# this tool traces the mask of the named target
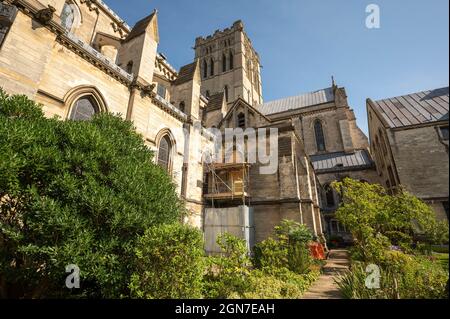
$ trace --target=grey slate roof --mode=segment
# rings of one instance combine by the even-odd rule
[[[197,62],[193,62],[193,63],[186,65],[182,67],[181,68],[178,76],[174,83],[175,85],[179,85],[193,80],[197,64]]]
[[[151,22],[156,13],[154,12],[148,16],[137,22],[130,32],[125,40],[125,42],[127,42],[139,36],[144,33],[146,29]]]
[[[223,104],[224,98],[224,92],[220,92],[215,94],[214,94],[209,97],[209,101],[207,106],[207,110],[210,110],[221,109]]]
[[[369,154],[366,150],[355,150],[355,152],[353,153],[337,152],[310,156],[314,169],[318,172],[341,171],[364,168],[372,167],[374,163]]]
[[[317,91],[304,94],[301,95],[268,102],[258,106],[257,108],[262,114],[267,115],[275,114],[306,107],[321,104],[330,102],[334,101],[334,95],[332,87],[323,89]]]
[[[424,91],[407,95],[380,100],[373,103],[375,107],[387,123],[390,128],[396,128],[400,127],[427,123],[444,120],[448,120],[449,108],[449,87],[442,88],[429,91]]]

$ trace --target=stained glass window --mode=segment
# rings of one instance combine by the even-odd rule
[[[90,120],[95,114],[99,112],[99,109],[97,104],[94,99],[90,96],[84,96],[77,100],[72,109],[71,116],[70,114],[70,119],[78,121]]]

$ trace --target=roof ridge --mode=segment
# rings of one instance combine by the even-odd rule
[[[429,89],[413,92],[412,92],[405,94],[398,95],[386,98],[380,99],[374,101],[375,103],[379,101],[383,101],[397,98],[414,95],[415,94],[429,92],[437,91],[447,89],[449,89],[449,86],[444,86],[446,87],[442,87],[434,89]]]

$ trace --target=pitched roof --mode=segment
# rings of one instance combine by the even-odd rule
[[[334,101],[334,97],[333,88],[330,87],[313,92],[311,92],[297,96],[286,98],[265,103],[261,105],[257,106],[257,108],[262,114],[267,115],[275,114],[297,109],[316,105],[330,102]]]
[[[184,84],[185,83],[193,80],[194,76],[196,70],[197,62],[193,62],[193,63],[186,65],[182,67],[181,68],[177,78],[174,83],[176,85]]]
[[[385,121],[389,128],[394,128],[422,124],[449,119],[449,87],[446,87],[437,89],[426,91],[375,101],[373,104],[376,109],[381,115]]]
[[[219,109],[222,107],[224,99],[224,92],[220,92],[210,96],[209,99],[208,105],[207,106],[207,110],[210,110]]]
[[[154,12],[148,16],[137,22],[128,35],[125,40],[125,42],[129,41],[135,38],[144,33],[145,33],[147,27],[148,27],[156,13],[156,11]]]
[[[316,172],[343,171],[353,169],[360,169],[364,168],[373,167],[374,163],[369,154],[366,150],[356,150],[352,153],[338,152],[310,156],[313,165]]]

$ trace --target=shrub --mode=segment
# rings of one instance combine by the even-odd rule
[[[311,231],[304,225],[292,221],[284,220],[280,226],[275,227],[275,239],[269,238],[256,245],[254,249],[255,252],[253,262],[256,268],[263,269],[268,273],[271,269],[286,268],[298,274],[303,274],[308,272],[313,262],[308,245],[308,244],[313,237]]]
[[[289,264],[288,255],[288,248],[287,246],[272,238],[269,238],[254,246],[254,255],[253,262],[254,266],[260,269],[279,268],[285,267]]]
[[[169,225],[155,226],[146,231],[144,235],[139,239],[137,246],[135,250],[137,258],[137,267],[136,271],[132,276],[130,286],[132,297],[152,299],[181,299],[200,298],[202,295],[202,281],[204,265],[203,260],[204,255],[202,233],[198,230],[185,225],[175,224]]]
[[[141,136],[134,131],[132,123],[110,114],[96,115],[92,121],[78,122],[45,118],[40,107],[24,96],[9,96],[0,90],[0,279],[1,284],[0,297],[9,298],[82,297],[97,297],[116,298],[129,295],[128,283],[135,266],[135,249],[138,238],[151,226],[178,221],[180,217],[181,206],[170,177],[153,162],[153,153],[146,147]],[[72,292],[65,287],[66,272],[65,267],[69,264],[77,264],[81,271],[81,289]]]
[[[247,254],[247,249],[245,240],[240,239],[230,234],[226,233],[218,237],[217,242],[223,252],[222,256],[216,257],[209,257],[207,261],[208,265],[205,277],[204,296],[207,298],[221,299],[228,298],[233,294],[243,294],[249,287],[248,279],[251,264]]]
[[[380,266],[380,289],[370,289],[366,287],[365,282],[368,275],[365,271],[367,264],[358,262],[353,264],[351,270],[337,281],[344,297],[351,299],[430,299],[447,298],[448,294],[446,286],[448,281],[448,271],[443,270],[440,264],[423,258],[410,256],[399,252],[391,252],[386,254],[385,258]]]
[[[334,182],[333,187],[341,194],[342,202],[336,213],[338,220],[349,229],[355,240],[356,249],[360,250],[359,254],[363,261],[377,261],[383,254],[384,250],[388,249],[390,245],[395,244],[410,250],[414,245],[424,243],[430,244],[448,242],[448,224],[444,222],[438,222],[432,209],[426,204],[400,187],[395,195],[391,195],[380,185],[359,182],[346,177],[342,182]]]
[[[275,226],[275,233],[278,239],[282,240],[286,240],[290,243],[299,243],[304,244],[308,243],[314,239],[313,233],[311,231],[306,225],[290,220],[282,220],[279,226]]]

